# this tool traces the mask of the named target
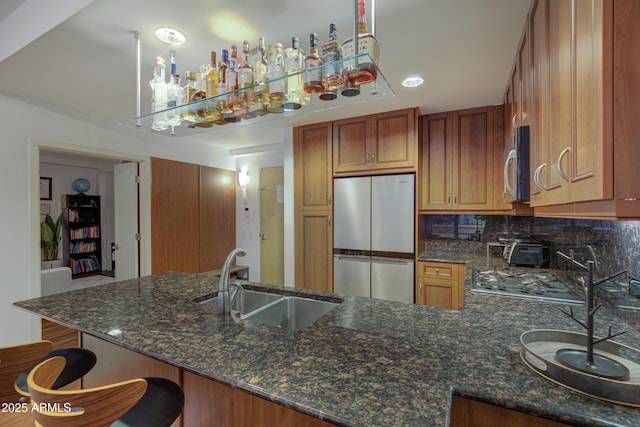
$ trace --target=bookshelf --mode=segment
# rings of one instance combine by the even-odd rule
[[[63,259],[65,264],[71,268],[73,278],[94,275],[102,273],[101,260],[101,229],[100,206],[100,196],[94,195],[85,195],[81,193],[76,195],[63,195],[63,209],[65,221],[65,231],[63,235]]]

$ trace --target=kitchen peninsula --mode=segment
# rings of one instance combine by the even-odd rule
[[[549,328],[581,332],[573,321],[564,316],[553,303],[472,294],[466,284],[464,308],[459,311],[373,299],[344,296],[341,304],[307,328],[291,331],[265,325],[219,317],[216,309],[193,301],[217,289],[217,279],[212,276],[182,273],[164,273],[156,275],[18,302],[14,305],[47,319],[80,331],[84,342],[97,342],[127,350],[154,363],[161,363],[179,371],[186,398],[182,422],[186,427],[208,422],[203,417],[217,407],[222,413],[211,415],[215,421],[237,405],[215,406],[224,396],[207,393],[190,393],[191,387],[186,381],[199,380],[253,398],[260,398],[277,408],[302,416],[321,425],[373,426],[408,425],[433,426],[461,425],[457,414],[459,402],[481,402],[526,413],[560,423],[589,426],[631,426],[640,424],[640,409],[603,402],[568,390],[540,377],[528,369],[520,359],[519,336],[527,330]],[[640,341],[640,334],[603,309],[599,315],[600,333],[609,325],[630,330],[617,340],[635,347]],[[260,421],[266,425],[273,422],[272,414],[263,413]],[[320,299],[337,295],[303,291]],[[277,292],[299,292],[293,289],[269,288]],[[98,354],[97,367],[108,362]]]

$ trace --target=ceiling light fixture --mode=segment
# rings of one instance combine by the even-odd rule
[[[182,45],[186,41],[186,37],[179,31],[175,29],[168,27],[163,27],[156,30],[155,34],[157,38],[165,43],[172,45]]]
[[[411,88],[419,86],[424,83],[424,79],[416,76],[417,77],[409,77],[403,80],[402,84],[404,87]]]

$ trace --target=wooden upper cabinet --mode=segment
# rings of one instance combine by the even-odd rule
[[[640,66],[640,31],[637,24],[640,17],[640,2],[629,0],[610,1],[602,0],[535,0],[532,5],[528,21],[530,30],[532,82],[531,168],[532,184],[531,205],[536,208],[535,215],[601,218],[640,218],[640,191],[634,171],[640,155],[640,144],[635,143],[640,126],[640,107],[631,94],[639,92]]]
[[[424,211],[443,210],[472,211],[493,209],[494,196],[493,180],[494,132],[493,107],[485,107],[424,116],[422,117],[419,177],[419,209]],[[501,137],[501,131],[495,134]]]
[[[294,160],[295,202],[298,210],[332,210],[332,204],[332,129],[331,122],[298,127],[295,129],[294,144]]]
[[[361,173],[367,173],[401,171],[414,171],[416,167],[417,135],[417,110],[413,108],[374,115],[341,120],[333,122],[333,175],[351,175]]]

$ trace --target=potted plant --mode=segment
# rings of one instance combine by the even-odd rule
[[[60,214],[55,222],[50,215],[46,215],[44,220],[41,224],[40,230],[41,234],[42,264],[42,268],[52,268],[62,266],[62,261],[59,257],[60,242],[62,235],[63,216]]]

